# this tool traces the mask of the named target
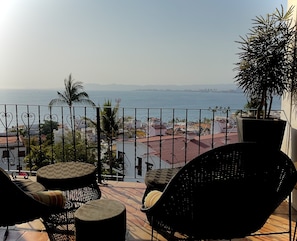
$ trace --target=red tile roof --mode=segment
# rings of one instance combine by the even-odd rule
[[[17,136],[13,136],[3,137],[1,135],[0,140],[0,146],[7,146],[5,145],[12,146],[17,146],[19,143],[19,145],[23,145],[23,142],[21,136],[18,142]]]
[[[161,156],[161,159],[167,161],[167,162],[176,166],[180,166],[193,159],[198,155],[203,153],[215,147],[221,146],[226,144],[239,142],[238,141],[237,133],[229,133],[226,141],[226,137],[225,133],[219,133],[221,134],[201,136],[200,139],[197,135],[196,137],[187,139],[183,136],[166,136],[156,136],[148,138],[143,138],[137,139],[137,141],[146,144],[156,152],[154,155]]]

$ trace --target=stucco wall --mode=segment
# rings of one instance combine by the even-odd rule
[[[292,161],[296,163],[297,161],[297,106],[292,105],[292,102],[290,94],[287,94],[283,96],[281,103],[281,108],[283,112],[282,115],[282,119],[284,119],[288,121],[282,146],[282,151],[284,151],[287,155],[291,157]],[[294,12],[293,16],[295,23],[297,19],[297,0],[288,0],[287,3],[287,7],[294,6]],[[292,193],[292,206],[293,206],[296,211],[297,209],[297,191],[295,188]]]
[[[281,108],[283,112],[281,116],[282,116],[282,119],[287,120],[287,127],[285,133],[284,140],[283,138],[282,150],[295,162],[297,162],[297,106],[292,105],[292,101],[289,93],[285,95],[284,95],[281,102]],[[287,7],[294,6],[294,12],[293,16],[295,22],[297,18],[297,0],[288,0],[288,2]]]

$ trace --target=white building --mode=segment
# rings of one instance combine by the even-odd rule
[[[167,128],[165,124],[161,122],[158,118],[150,118],[148,126],[149,124],[147,135],[151,137],[156,136],[161,136],[166,135]]]
[[[170,168],[171,166],[169,163],[163,160],[160,160],[160,158],[154,150],[143,143],[138,142],[134,143],[134,141],[127,141],[127,140],[123,142],[121,141],[117,141],[116,146],[117,154],[117,158],[122,157],[124,158],[124,169],[125,181],[137,181],[144,182],[144,179],[146,172],[154,167],[154,170],[156,167],[165,168]]]
[[[19,170],[19,167],[24,170],[25,168],[24,159],[26,151],[23,140],[22,136],[17,137],[15,134],[16,133],[12,133],[7,136],[0,135],[0,166],[2,169],[10,171],[11,170]]]
[[[213,148],[211,142],[215,143],[215,147],[225,145],[225,133],[219,133],[214,136],[211,135],[207,135],[199,137],[179,135],[174,137],[169,135],[161,137],[161,141],[159,136],[147,138],[138,138],[136,143],[134,139],[128,140],[117,140],[116,144],[117,158],[124,162],[124,181],[136,181],[143,182],[147,171],[152,169],[181,167],[182,166],[193,159],[197,156]],[[238,141],[237,133],[230,133],[228,137],[228,143],[234,143]]]
[[[237,127],[236,122],[234,118],[230,118],[222,117],[216,116],[218,117],[215,117],[214,121],[211,122],[211,130],[213,134],[224,133],[236,133],[237,131]]]

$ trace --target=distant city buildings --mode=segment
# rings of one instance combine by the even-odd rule
[[[152,117],[145,122],[131,118],[126,121],[119,133],[118,137],[113,140],[113,150],[116,155],[116,160],[121,164],[113,168],[113,172],[120,176],[126,180],[135,181],[143,181],[147,171],[152,169],[163,168],[179,167],[192,160],[198,155],[207,151],[215,147],[230,143],[237,142],[237,133],[236,122],[231,118],[218,117],[208,123],[203,123],[178,121],[169,123],[162,122],[160,119]],[[1,159],[0,166],[6,170],[25,170],[24,157],[28,154],[25,144],[23,135],[17,136],[15,129],[8,133],[0,135],[0,151]],[[96,146],[98,139],[96,127],[90,125],[85,121],[76,120],[75,128],[75,132],[80,134],[81,138],[90,146]],[[58,129],[53,129],[53,139],[54,143],[62,142],[64,137],[71,133],[71,129],[66,125],[58,125]],[[45,137],[40,133],[40,129],[38,125],[32,125],[26,134],[31,137],[44,141]],[[101,137],[101,154],[100,159],[104,159],[104,154],[107,150],[104,134]],[[111,167],[105,161],[102,167],[107,170]],[[98,153],[96,147],[94,152]]]

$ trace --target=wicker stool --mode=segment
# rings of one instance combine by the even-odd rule
[[[125,241],[126,229],[126,210],[125,206],[121,203],[117,201],[108,199],[99,199],[90,201],[80,207],[76,210],[74,215],[75,219],[76,237],[76,241],[97,240]]]

